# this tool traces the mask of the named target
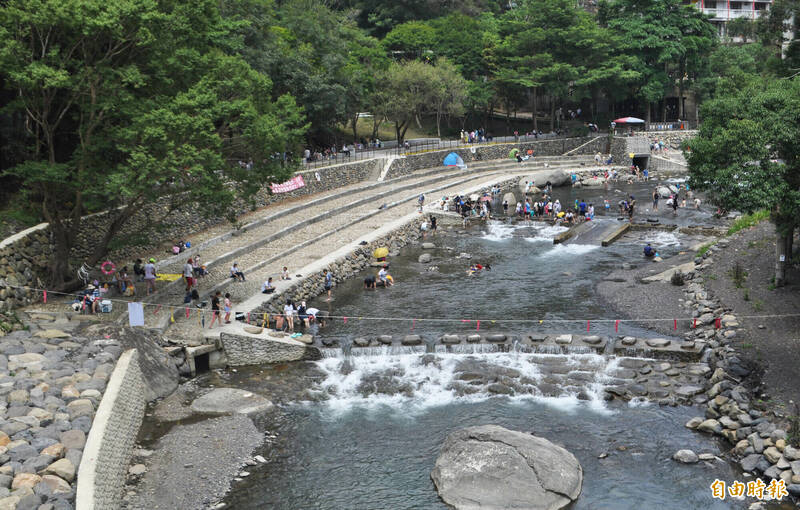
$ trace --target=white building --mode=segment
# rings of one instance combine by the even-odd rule
[[[727,22],[733,19],[744,18],[755,20],[759,18],[769,7],[773,2],[773,0],[741,0],[737,1],[729,0],[701,0],[694,4],[706,14],[711,16],[711,21],[717,29],[719,36],[723,37],[727,36]]]

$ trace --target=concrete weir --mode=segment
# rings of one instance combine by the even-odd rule
[[[426,338],[418,334],[400,336],[382,335],[355,338],[346,351],[354,355],[362,354],[443,353],[522,352],[552,354],[588,354],[592,353],[630,357],[662,359],[690,362],[699,361],[705,347],[705,342],[675,340],[664,338],[639,338],[627,336],[618,336],[612,337],[592,335],[529,333],[520,335],[516,334],[495,333],[475,334],[447,334],[434,338]],[[318,344],[319,350],[323,357],[328,355],[330,345]]]

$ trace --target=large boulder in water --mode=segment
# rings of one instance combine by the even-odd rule
[[[512,193],[507,193],[503,196],[503,200],[508,202],[510,208],[512,208],[516,206],[517,200],[514,194]]]
[[[553,187],[563,186],[571,183],[571,172],[564,169],[549,169],[539,173],[538,177],[536,177],[536,182],[539,186],[544,187],[548,181],[550,182]]]
[[[448,504],[459,510],[554,510],[562,508],[573,502],[581,492],[583,475],[582,467],[571,453],[543,438],[493,425],[484,425],[457,430],[449,435],[442,448],[431,475],[440,496]]]
[[[198,414],[217,415],[231,415],[236,414],[255,415],[263,413],[270,410],[273,406],[272,402],[261,396],[248,391],[234,388],[216,388],[194,400],[191,405],[191,410]]]
[[[659,186],[657,190],[659,194],[661,199],[666,199],[671,195],[675,193],[670,187],[662,185],[663,186]]]

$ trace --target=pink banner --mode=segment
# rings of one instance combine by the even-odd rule
[[[283,183],[279,184],[272,183],[270,186],[272,193],[284,193],[288,192],[304,187],[305,185],[302,175],[298,175],[293,178]]]

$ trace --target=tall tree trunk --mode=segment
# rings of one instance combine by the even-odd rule
[[[651,122],[651,112],[652,110],[650,101],[647,101],[646,118],[646,123],[648,126]]]
[[[532,111],[533,129],[535,134],[538,133],[538,126],[536,114],[537,112],[537,89],[535,86],[532,90]]]
[[[356,144],[358,140],[357,133],[357,126],[359,115],[358,113],[355,113],[352,119],[352,126],[353,140],[354,150]]]
[[[787,236],[779,231],[777,235],[776,247],[775,270],[775,287],[783,287],[786,282],[786,273],[787,255],[786,251],[787,247]]]
[[[437,108],[436,115],[437,138],[441,138],[440,126],[441,114],[441,108]]]
[[[679,71],[679,77],[678,81],[679,85],[678,104],[678,118],[685,120],[684,107],[683,101],[684,87],[684,79],[683,79],[685,72],[685,61],[681,60]]]

